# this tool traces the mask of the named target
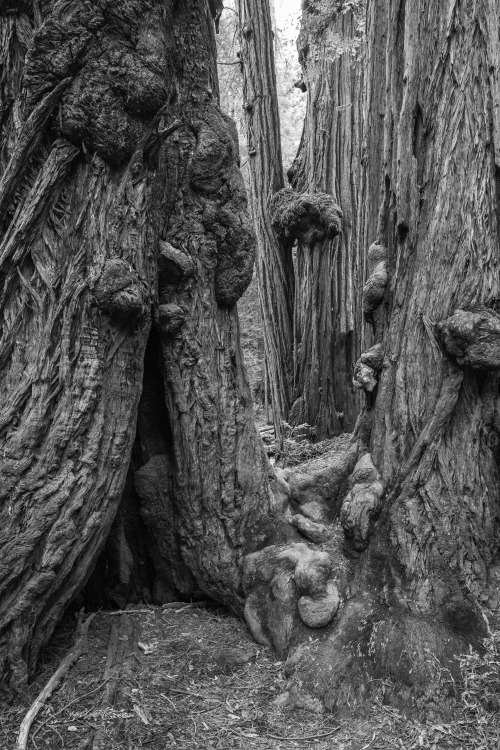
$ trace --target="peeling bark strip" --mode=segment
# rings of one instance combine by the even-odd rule
[[[47,94],[37,106],[23,125],[22,131],[19,135],[8,164],[0,179],[0,217],[3,217],[15,192],[19,187],[29,163],[31,157],[38,146],[44,131],[44,126],[63,93],[70,83],[70,79],[68,78],[59,83],[51,92]]]
[[[38,229],[44,217],[44,213],[57,198],[57,191],[67,174],[69,166],[78,154],[78,150],[70,144],[64,141],[56,141],[33,186],[14,216],[9,228],[2,239],[0,246],[0,271],[7,276],[18,265],[30,248],[30,241],[35,230]]]

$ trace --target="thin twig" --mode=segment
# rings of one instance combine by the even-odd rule
[[[58,715],[68,709],[70,706],[100,690],[112,677],[108,677],[95,688],[82,695],[78,696],[74,699],[65,705],[60,709],[51,715],[37,727],[32,736],[32,740],[44,726]]]
[[[56,688],[57,688],[71,667],[77,660],[85,649],[87,644],[87,636],[89,627],[96,613],[92,613],[77,630],[76,643],[63,660],[53,675],[39,694],[25,716],[21,724],[15,750],[26,750],[30,728],[39,713]]]
[[[128,610],[119,610],[113,611],[101,610],[95,613],[97,615],[102,615],[113,616],[125,614],[129,615],[130,614],[143,614],[150,613],[148,614],[154,613],[158,610],[152,608],[150,609]]]

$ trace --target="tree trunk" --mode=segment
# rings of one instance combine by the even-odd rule
[[[363,674],[382,675],[393,682],[394,698],[420,707],[441,701],[452,689],[450,675],[458,677],[453,655],[486,634],[482,605],[496,605],[496,575],[499,552],[498,374],[500,361],[496,355],[499,283],[498,169],[500,150],[500,130],[496,105],[499,95],[499,13],[494,3],[485,0],[472,6],[461,1],[443,5],[426,2],[418,7],[408,2],[371,3],[368,28],[378,15],[378,34],[370,38],[370,60],[377,62],[384,48],[387,74],[383,192],[380,207],[378,242],[388,249],[384,256],[371,249],[369,258],[388,263],[389,287],[381,306],[388,318],[374,329],[382,339],[383,363],[374,407],[371,453],[385,490],[382,512],[368,547],[359,560],[356,581],[357,595],[346,608],[330,645],[343,655],[335,660],[337,675],[328,688],[342,695],[341,677],[347,673],[361,695],[365,689]],[[380,95],[373,93],[369,116],[376,119]],[[373,500],[366,495],[360,502],[377,517]],[[385,11],[385,27],[380,25],[382,7]],[[371,85],[385,86],[383,77]],[[344,507],[344,521],[350,508]]]
[[[386,143],[393,142],[384,163],[386,188],[380,239],[388,249],[390,288],[387,305],[390,316],[383,343],[385,361],[375,408],[371,453],[389,492],[382,524],[367,562],[373,569],[383,535],[390,534],[395,543],[392,559],[386,563],[383,579],[394,581],[393,600],[401,606],[404,600],[417,617],[431,617],[445,627],[474,636],[480,634],[484,625],[478,607],[492,596],[491,578],[499,553],[498,533],[500,477],[498,471],[498,359],[484,330],[495,323],[499,294],[498,168],[500,164],[500,123],[497,104],[500,94],[500,15],[495,3],[485,0],[472,6],[463,1],[417,9],[411,3],[389,4],[387,19],[388,100],[386,110]]]
[[[369,2],[369,33],[369,72],[387,71],[370,82],[368,122],[376,122],[385,101],[383,180],[376,179],[378,157],[370,156],[364,185],[381,185],[378,233],[368,253],[369,276],[364,293],[364,308],[378,342],[357,361],[355,376],[366,392],[366,410],[358,429],[358,459],[343,501],[336,490],[343,543],[332,531],[323,549],[331,559],[316,560],[316,578],[330,566],[327,594],[300,597],[305,565],[294,562],[292,550],[250,556],[248,570],[253,608],[259,612],[259,630],[288,656],[287,668],[305,690],[322,697],[327,706],[351,705],[376,696],[418,712],[446,712],[461,680],[456,655],[479,645],[487,630],[488,607],[498,611],[499,529],[499,383],[500,361],[498,181],[500,124],[496,104],[500,95],[500,13],[491,0],[471,4],[458,0],[448,3]],[[261,582],[267,570],[286,572],[294,568],[295,589],[281,596],[279,613],[283,628],[276,630],[278,606]],[[311,646],[297,635],[291,614],[297,606],[308,622],[328,623]],[[365,230],[375,225],[376,210],[365,209]],[[308,486],[303,477],[299,483],[303,498]],[[292,500],[298,481],[290,476]]]
[[[241,55],[243,75],[244,106],[246,117],[250,180],[250,202],[257,241],[256,265],[261,301],[266,359],[269,372],[275,428],[278,439],[282,433],[282,420],[288,418],[292,390],[294,273],[290,249],[281,243],[272,230],[269,203],[274,194],[284,187],[280,128],[274,59],[274,45],[270,11],[268,0],[238,0],[238,13],[241,32]]]
[[[274,517],[283,504],[284,492],[270,493],[272,475],[253,424],[251,400],[241,360],[235,303],[252,277],[253,246],[232,124],[218,110],[212,16],[220,10],[220,3],[192,0],[179,4],[140,0],[124,5],[51,2],[32,15],[30,4],[4,3],[0,6],[2,70],[0,204],[3,208],[0,256],[3,324],[0,346],[2,407],[0,414],[2,469],[0,652],[2,677],[22,685],[62,612],[85,584],[107,537],[125,486],[123,509],[114,535],[117,603],[151,588],[151,597],[161,602],[178,592],[193,592],[193,573],[203,591],[242,611],[241,558],[274,531]],[[278,539],[286,537],[288,525],[281,523]],[[143,570],[139,572],[137,558],[146,553]]]
[[[331,194],[342,210],[342,234],[333,240],[319,242],[310,247],[299,244],[296,254],[296,284],[294,334],[294,404],[293,423],[306,422],[316,427],[316,438],[322,439],[353,428],[359,411],[359,397],[351,382],[354,365],[360,353],[361,314],[359,288],[364,271],[358,227],[359,195],[361,178],[362,108],[364,52],[362,38],[363,5],[354,11],[333,11],[327,3],[311,3],[304,9],[298,47],[303,73],[301,84],[307,91],[307,110],[300,150],[288,176],[297,191]]]
[[[166,23],[159,3],[139,21],[115,17],[105,18],[100,8],[77,3],[70,11],[64,3],[53,2],[31,16],[31,4],[5,3],[0,14],[2,67],[1,94],[1,277],[2,333],[0,342],[2,474],[0,649],[0,671],[19,685],[33,668],[40,646],[50,635],[66,604],[77,592],[108,533],[123,487],[133,441],[142,377],[142,361],[148,333],[151,300],[155,293],[151,218],[148,214],[153,177],[144,164],[144,147],[155,126],[154,115],[166,95],[162,77],[151,72],[146,80],[142,54],[132,52],[111,86],[108,66],[127,44],[120,23],[145,35],[152,23]],[[130,110],[124,104],[125,77],[129,85]]]

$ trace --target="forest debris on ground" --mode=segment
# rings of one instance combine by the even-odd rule
[[[126,701],[110,707],[103,700],[106,690],[106,660],[112,625],[118,619],[109,612],[97,613],[88,635],[89,649],[76,663],[61,687],[43,708],[32,727],[27,747],[36,750],[49,747],[53,750],[93,750],[95,736],[100,738],[100,747],[110,750],[163,750],[170,747],[179,750],[284,750],[309,747],[321,750],[410,750],[422,748],[489,750],[500,743],[500,715],[497,708],[482,704],[483,695],[480,680],[484,667],[480,657],[466,657],[465,701],[457,707],[457,715],[453,723],[445,724],[435,720],[424,723],[406,718],[394,708],[375,701],[369,712],[339,716],[309,712],[290,700],[293,690],[284,674],[284,663],[269,649],[258,646],[250,639],[244,623],[223,610],[208,606],[204,608],[187,606],[181,609],[154,607],[124,614],[134,621],[133,633],[136,645],[140,642],[154,647],[151,651],[138,648],[131,663],[132,671],[120,686]],[[71,642],[73,624],[66,620],[46,654],[41,672],[22,700],[3,712],[0,725],[0,748],[13,748],[20,724],[28,706],[57,667]],[[492,665],[496,664],[498,639],[489,644],[488,658]]]

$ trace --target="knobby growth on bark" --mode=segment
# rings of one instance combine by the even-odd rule
[[[328,3],[323,0],[312,0],[303,10],[298,49],[303,72],[300,84],[307,92],[307,108],[302,139],[298,154],[289,173],[290,183],[296,191],[331,196],[341,209],[341,230],[337,236],[317,237],[309,246],[299,242],[296,251],[296,295],[294,309],[294,421],[314,424],[319,438],[353,429],[360,406],[359,399],[350,382],[354,364],[361,350],[361,314],[358,289],[364,275],[364,254],[359,227],[363,123],[362,113],[365,57],[363,35],[365,4]]]
[[[456,653],[478,644],[486,629],[483,605],[497,602],[499,497],[498,432],[498,190],[500,128],[495,103],[499,97],[499,12],[491,0],[454,2],[452,11],[428,0],[419,9],[409,2],[373,0],[369,5],[367,123],[384,113],[384,155],[367,158],[362,180],[364,194],[381,187],[378,208],[359,206],[359,236],[369,240],[364,301],[369,345],[352,370],[366,403],[351,444],[331,461],[273,473],[256,432],[239,345],[236,301],[250,279],[253,247],[233,127],[218,107],[213,32],[218,3],[129,0],[124,4],[51,1],[35,12],[23,4],[0,4],[2,100],[0,170],[2,315],[0,436],[2,441],[0,608],[0,653],[2,678],[21,686],[65,607],[84,586],[108,537],[101,562],[109,579],[107,595],[119,604],[136,598],[159,602],[200,590],[244,614],[255,639],[278,649],[305,700],[310,693],[331,709],[382,693],[387,699],[420,709],[448,700],[458,673]],[[342,217],[333,190],[303,190],[278,196],[274,221],[285,243],[328,244],[349,215],[350,204],[341,201]],[[457,74],[471,85],[456,88]]]
[[[213,20],[221,7],[196,0],[180,4],[155,0],[129,0],[123,3],[52,0],[33,12],[30,4],[4,3],[0,6],[1,96],[0,204],[3,208],[0,258],[2,291],[1,372],[1,480],[0,659],[2,678],[20,686],[33,671],[39,651],[69,603],[85,584],[121,507],[101,564],[106,573],[106,596],[118,602],[141,598],[161,602],[177,594],[190,595],[196,587],[242,611],[241,556],[261,544],[273,530],[275,507],[283,502],[283,492],[270,493],[271,474],[254,426],[249,391],[241,360],[235,304],[251,278],[254,242],[248,219],[233,124],[218,109]]]

